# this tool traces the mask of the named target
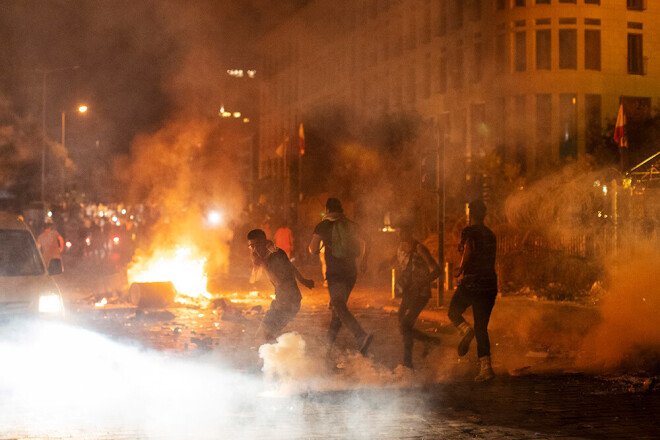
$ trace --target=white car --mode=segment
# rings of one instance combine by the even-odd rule
[[[62,264],[60,259],[51,259],[47,272],[41,254],[38,249],[34,236],[22,220],[15,215],[0,211],[0,319],[10,318],[28,315],[64,317],[64,307],[60,289],[50,275],[62,274]]]

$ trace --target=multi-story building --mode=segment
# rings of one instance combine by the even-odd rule
[[[466,158],[495,147],[507,161],[517,161],[523,170],[541,169],[545,163],[590,153],[589,133],[601,132],[604,121],[615,117],[622,97],[629,117],[650,112],[660,93],[660,0],[311,0],[309,4],[263,38],[263,75],[260,90],[260,176],[268,174],[277,148],[286,134],[295,135],[298,124],[314,111],[329,105],[340,105],[364,120],[382,113],[411,112],[435,121],[449,133],[451,148],[464,149]]]

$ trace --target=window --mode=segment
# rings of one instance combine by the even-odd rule
[[[504,10],[505,8],[505,6],[506,0],[496,0],[496,9],[499,10]]]
[[[515,58],[515,71],[520,72],[524,72],[526,69],[526,32],[515,32],[515,51],[516,49]]]
[[[504,98],[496,98],[494,104],[494,111],[490,113],[491,124],[494,128],[494,133],[495,149],[499,158],[505,159],[506,145],[506,102]]]
[[[412,102],[410,103],[415,103],[417,99],[417,91],[416,72],[414,68],[410,68],[408,76],[408,87],[406,95],[407,95],[407,101]]]
[[[536,0],[536,4],[549,4],[551,3],[550,0]]]
[[[594,95],[586,94],[585,99],[586,127],[586,152],[589,154],[593,154],[599,139],[602,135],[601,130],[602,132],[601,95]]]
[[[435,28],[435,35],[440,36],[444,36],[446,33],[446,17],[447,13],[446,8],[446,0],[439,0],[437,3],[436,16],[435,14],[436,19]]]
[[[477,21],[481,19],[482,13],[482,0],[471,0],[470,17],[471,21]]]
[[[559,69],[577,69],[577,29],[559,29]]]
[[[423,77],[423,98],[429,98],[431,93],[431,65],[430,56],[427,55],[427,58],[424,66]]]
[[[474,44],[474,63],[472,71],[472,83],[478,83],[482,78],[482,66],[483,50],[481,41]]]
[[[525,7],[526,5],[526,0],[515,0],[514,5],[516,7]]]
[[[462,49],[459,45],[456,55],[456,61],[454,73],[454,84],[457,89],[461,89],[463,85],[463,74],[464,54]]]
[[[422,42],[427,44],[430,40],[431,36],[431,21],[432,17],[431,12],[431,7],[430,0],[426,0],[425,5],[423,21],[422,32]]]
[[[447,61],[445,56],[439,59],[438,70],[438,78],[437,89],[438,93],[442,94],[446,93],[447,89]]]
[[[567,3],[576,4],[576,0],[559,0],[559,3]]]
[[[628,34],[628,74],[636,74],[640,75],[644,74],[643,57],[643,43],[642,34]]]
[[[515,132],[515,160],[520,166],[521,173],[524,175],[526,171],[527,167],[526,137],[525,134],[526,124],[523,122],[526,118],[526,95],[517,95],[514,99],[514,110],[517,121]]]
[[[575,94],[560,94],[560,141],[560,157],[562,158],[577,157],[577,98]]]
[[[497,34],[495,42],[495,53],[496,61],[495,59],[496,66],[495,64],[496,73],[501,74],[506,72],[506,65],[507,61],[506,50],[506,38],[505,34]]]
[[[601,71],[601,39],[600,30],[592,29],[585,29],[585,69],[590,70],[594,70]]]
[[[454,11],[455,15],[454,20],[454,24],[456,29],[459,29],[463,27],[463,18],[464,0],[454,0]]]
[[[486,128],[485,123],[485,105],[481,103],[479,104],[472,104],[470,107],[470,127],[472,152],[478,154],[483,153],[485,145]]]
[[[646,1],[644,0],[627,0],[627,7],[630,11],[631,10],[641,11],[646,9]]]
[[[415,48],[416,44],[416,9],[410,9],[409,12],[408,22],[407,48],[411,49]]]
[[[584,0],[585,4],[589,4],[600,5],[600,0]]]
[[[552,132],[552,100],[550,94],[541,94],[536,96],[536,150],[537,164],[541,165],[552,160],[551,144]]]
[[[536,30],[536,70],[551,70],[551,30],[548,29]]]

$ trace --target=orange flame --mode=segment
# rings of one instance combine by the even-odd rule
[[[212,297],[207,290],[207,275],[204,268],[206,258],[198,255],[191,247],[178,247],[174,250],[158,250],[148,259],[139,258],[132,263],[127,272],[129,283],[138,282],[162,282],[171,281],[179,294],[176,301],[183,303],[187,302],[185,297],[199,299]]]

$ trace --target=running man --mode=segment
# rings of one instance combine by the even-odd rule
[[[304,278],[289,260],[285,252],[277,248],[267,239],[264,230],[256,229],[249,232],[247,236],[249,248],[254,266],[264,268],[271,282],[275,288],[275,297],[257,332],[257,337],[271,342],[299,312],[302,297],[296,281],[297,280],[310,290],[315,286],[313,280]]]
[[[328,332],[328,358],[331,353],[332,347],[343,324],[353,333],[357,344],[357,348],[362,355],[366,354],[373,337],[362,328],[347,306],[347,302],[357,279],[357,260],[363,253],[362,270],[366,269],[368,250],[365,239],[359,232],[357,225],[344,215],[340,200],[335,198],[328,198],[326,205],[326,216],[315,228],[308,250],[314,255],[318,255],[321,249],[321,241],[325,249],[326,271],[325,276],[328,286],[332,316]]]

